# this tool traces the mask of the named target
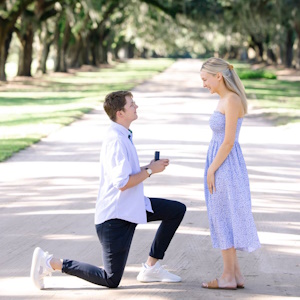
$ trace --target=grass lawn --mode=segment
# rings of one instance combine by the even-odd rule
[[[99,104],[107,93],[117,90],[129,90],[143,81],[162,71],[173,63],[174,61],[170,59],[150,59],[146,60],[132,60],[126,63],[120,63],[112,68],[94,69],[90,72],[79,71],[71,74],[57,74],[53,73],[39,78],[16,78],[8,83],[0,83],[0,162],[6,159],[16,152],[27,147],[32,144],[37,142],[43,137],[63,126],[71,123],[92,109]]]
[[[62,126],[70,124],[102,102],[105,95],[113,90],[129,90],[143,81],[162,71],[174,62],[169,59],[149,59],[147,60],[132,60],[127,63],[120,63],[112,68],[95,69],[85,72],[83,70],[66,74],[54,73],[38,78],[16,78],[8,83],[0,83],[0,163],[16,152],[29,146]],[[275,124],[280,125],[300,121],[300,82],[283,81],[275,79],[266,79],[272,77],[272,73],[260,70],[256,72],[250,69],[250,65],[233,61],[232,63],[241,77],[246,89],[250,104],[254,109],[260,108],[264,117],[272,120]],[[267,78],[256,78],[258,75]]]
[[[272,77],[272,72],[259,70],[249,72],[250,66],[251,65],[247,64],[233,62],[234,65],[238,73],[241,77],[251,106],[255,109],[261,109],[264,117],[273,121],[277,125],[283,125],[295,122],[300,122],[300,82],[285,81],[276,79],[267,79]],[[264,72],[261,77],[266,77],[264,78],[247,78],[247,74],[251,75],[255,75],[256,71],[258,73]]]

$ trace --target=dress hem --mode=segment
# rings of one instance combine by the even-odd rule
[[[213,246],[213,248],[223,250],[227,250],[233,248],[236,250],[237,250],[250,253],[255,251],[259,249],[260,247],[261,249],[261,245],[260,245],[256,247],[250,247],[246,248],[240,247],[236,247],[233,245],[230,247],[223,247]]]

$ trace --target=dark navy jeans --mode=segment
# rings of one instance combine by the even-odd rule
[[[71,275],[76,276],[83,279],[98,285],[105,286],[112,288],[117,288],[122,278],[135,229],[137,224],[118,219],[112,219],[96,226],[98,237],[102,246],[103,259],[104,269],[89,264],[67,259],[63,260],[62,272]],[[150,250],[149,256],[159,259],[162,259],[174,235],[184,216],[186,209],[185,205],[179,202],[175,201],[157,198],[150,198],[154,213],[147,212],[147,221],[162,221],[158,229]]]

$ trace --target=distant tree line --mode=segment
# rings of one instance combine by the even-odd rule
[[[11,48],[11,40],[17,36],[19,41],[18,76],[31,76],[31,69],[33,58],[37,60],[37,72],[47,73],[47,61],[50,51],[55,52],[55,61],[54,72],[67,72],[68,68],[75,68],[84,65],[98,66],[108,62],[108,52],[116,60],[120,49],[126,49],[127,57],[166,56],[183,56],[212,54],[216,52],[229,58],[247,58],[248,49],[252,48],[255,52],[255,61],[281,62],[288,67],[300,67],[300,0],[160,0],[64,0],[60,1],[50,0],[0,0],[0,81],[6,81],[5,67]]]

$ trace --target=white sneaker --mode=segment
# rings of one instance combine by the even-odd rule
[[[141,282],[180,282],[181,278],[178,276],[169,272],[163,268],[158,261],[153,267],[149,267],[145,265],[147,264],[142,264],[142,269],[138,275],[137,280]]]
[[[30,276],[33,283],[38,289],[43,289],[44,287],[44,280],[43,278],[48,275],[51,275],[54,271],[50,265],[50,260],[52,259],[53,255],[49,255],[49,253],[48,252],[44,252],[41,248],[37,247],[34,251],[32,261]]]

